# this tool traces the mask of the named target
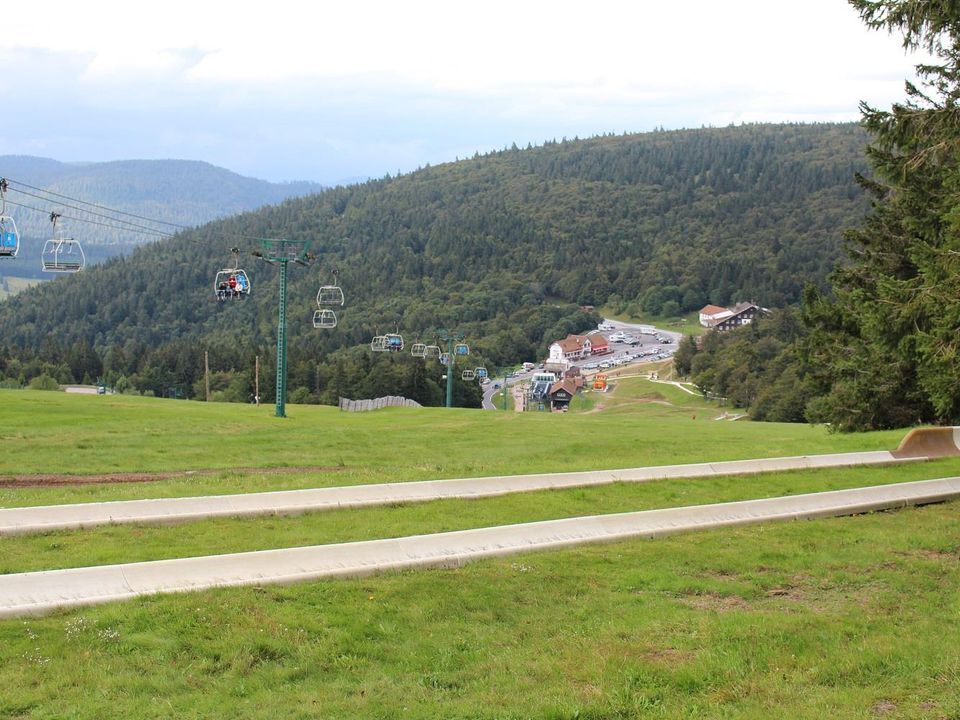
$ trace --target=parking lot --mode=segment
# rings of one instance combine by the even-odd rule
[[[679,342],[683,337],[681,333],[662,330],[653,327],[608,320],[604,320],[600,327],[600,331],[608,340],[609,351],[601,355],[592,355],[580,360],[570,362],[571,366],[579,367],[584,373],[588,375],[637,364],[639,371],[643,363],[667,359],[673,355]],[[491,409],[495,407],[494,397],[502,395],[500,388],[504,380],[501,376],[485,386],[483,404],[484,408]],[[507,379],[510,386],[525,381],[544,366],[542,362],[529,369],[522,369],[510,374]]]
[[[662,360],[672,356],[682,335],[649,327],[606,320],[601,325],[601,332],[607,336],[609,343],[609,352],[602,355],[594,355],[572,363],[585,371],[601,371],[631,364]]]

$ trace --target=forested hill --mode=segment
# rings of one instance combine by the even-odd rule
[[[24,254],[37,262],[0,266],[0,271],[20,275],[24,269],[39,270],[39,244],[51,234],[48,212],[55,210],[64,214],[64,229],[91,249],[95,259],[128,252],[135,246],[156,240],[157,235],[139,232],[139,228],[148,227],[167,233],[176,232],[176,226],[193,227],[221,218],[323,190],[322,186],[311,182],[273,183],[243,176],[203,162],[176,160],[134,160],[110,162],[63,163],[46,157],[0,155],[0,177],[11,179],[7,211],[14,215],[24,240]],[[101,210],[76,202],[73,198],[172,224],[156,224],[122,216],[129,224],[117,223],[104,217]],[[75,222],[68,218],[78,218],[91,222]]]
[[[865,134],[855,125],[762,125],[604,137],[550,143],[535,148],[507,150],[350,187],[342,187],[203,226],[83,273],[34,288],[0,305],[0,342],[13,347],[42,347],[45,342],[92,344],[102,355],[112,346],[139,352],[181,339],[269,346],[276,335],[277,269],[249,256],[257,243],[242,238],[269,237],[310,240],[318,261],[311,269],[290,266],[290,344],[309,356],[368,341],[372,334],[400,330],[410,339],[434,326],[465,330],[494,364],[543,353],[546,342],[591,322],[575,305],[638,304],[649,310],[683,310],[750,299],[774,308],[797,300],[805,282],[822,280],[838,259],[842,230],[860,223],[868,206],[853,176],[864,169]],[[255,291],[249,301],[217,305],[212,280],[238,244]],[[338,329],[321,334],[310,326],[318,284],[330,281],[335,267],[348,300]]]

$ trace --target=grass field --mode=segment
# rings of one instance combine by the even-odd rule
[[[15,277],[17,276],[2,276],[0,279],[0,301],[12,296],[43,281],[38,279]]]
[[[954,504],[840,519],[758,526],[488,560],[454,570],[425,570],[290,586],[222,590],[118,603],[36,619],[0,621],[0,718],[68,717],[539,718],[768,718],[951,718],[960,716],[960,519]],[[288,406],[289,419],[272,418],[272,408],[0,390],[0,476],[214,470],[162,481],[58,487],[0,488],[0,505],[8,506],[529,472],[564,471],[895,447],[903,431],[839,436],[817,427],[715,421],[716,408],[675,388],[630,377],[590,412],[558,414],[427,409],[348,414],[330,408]],[[787,494],[960,474],[960,458],[920,464],[662,482],[326,512],[292,518],[226,519],[168,527],[120,526],[0,539],[0,573],[408,535],[499,524]],[[303,468],[289,474],[270,474],[276,467]]]

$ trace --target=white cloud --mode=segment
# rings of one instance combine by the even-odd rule
[[[488,1],[481,5],[423,0],[402,3],[361,0],[337,4],[278,0],[269,3],[171,0],[147,6],[127,0],[53,0],[43,4],[5,4],[0,51],[6,97],[16,97],[19,119],[0,128],[0,154],[47,146],[60,159],[102,159],[122,157],[193,157],[272,179],[290,179],[292,171],[375,175],[462,155],[464,146],[485,149],[567,135],[749,121],[855,119],[860,99],[882,107],[902,96],[902,85],[917,60],[906,57],[895,38],[866,29],[843,0],[806,0],[803,4],[761,0],[689,0],[685,3],[616,0]],[[251,169],[252,156],[265,166]]]

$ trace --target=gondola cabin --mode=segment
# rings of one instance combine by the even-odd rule
[[[422,343],[414,343],[411,347],[411,356],[419,358],[425,358],[427,353],[427,346]]]

